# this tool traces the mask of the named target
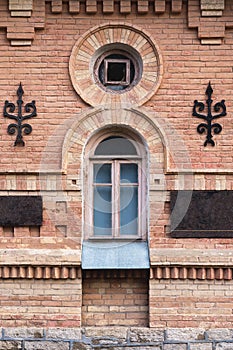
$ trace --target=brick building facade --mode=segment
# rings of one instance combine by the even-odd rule
[[[117,349],[210,350],[233,349],[232,313],[233,267],[233,203],[232,136],[233,20],[233,6],[229,0],[4,0],[0,4],[0,83],[3,112],[1,121],[0,214],[0,290],[1,349]]]

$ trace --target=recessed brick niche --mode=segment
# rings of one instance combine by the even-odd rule
[[[233,237],[233,191],[227,190],[218,191],[216,190],[205,190],[201,191],[197,190],[191,191],[171,191],[171,236],[174,237],[186,238],[193,237],[199,238],[204,237],[210,238],[225,237]]]
[[[0,226],[6,227],[7,226],[11,227],[28,226],[42,226],[42,196],[0,196]]]

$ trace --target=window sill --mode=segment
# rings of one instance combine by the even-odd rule
[[[142,237],[136,236],[118,237],[107,237],[101,236],[103,237],[89,237],[85,242],[91,241],[92,242],[106,241],[107,242],[111,241],[112,242],[121,242],[119,241],[126,242],[139,241],[143,241]]]
[[[150,265],[149,260],[149,255],[148,242],[137,239],[132,240],[123,240],[121,239],[117,240],[110,239],[112,240],[95,240],[83,241],[82,250],[82,268],[85,269],[149,269]]]

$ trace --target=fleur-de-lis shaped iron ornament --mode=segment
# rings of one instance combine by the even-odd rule
[[[222,130],[222,126],[218,123],[212,123],[213,120],[227,115],[226,111],[225,100],[221,100],[221,102],[216,103],[213,107],[214,112],[218,113],[219,114],[212,115],[212,104],[213,100],[211,98],[213,91],[213,90],[210,83],[210,81],[206,90],[206,94],[208,98],[206,101],[207,107],[207,113],[206,115],[199,113],[204,111],[205,107],[204,103],[200,102],[199,103],[196,99],[194,102],[193,113],[192,115],[199,118],[203,119],[207,122],[206,123],[202,123],[198,125],[197,129],[198,133],[203,134],[206,130],[207,134],[206,137],[206,141],[204,142],[204,146],[207,146],[208,143],[215,147],[215,143],[213,139],[212,131],[213,129],[214,134],[219,134]]]
[[[24,108],[25,112],[30,114],[28,114],[23,116],[22,113],[23,106],[23,102],[22,97],[24,93],[22,86],[21,82],[17,90],[17,94],[18,98],[17,103],[18,108],[17,109],[17,115],[11,114],[15,112],[16,107],[14,103],[8,102],[6,99],[4,107],[4,113],[3,111],[4,117],[6,117],[12,119],[13,119],[18,123],[12,123],[8,126],[7,130],[8,134],[13,135],[17,130],[17,136],[15,141],[14,146],[21,145],[19,146],[24,146],[25,144],[23,138],[23,132],[27,135],[31,133],[32,131],[32,126],[27,123],[23,123],[24,120],[31,118],[37,115],[35,103],[34,99],[32,102],[26,104]]]

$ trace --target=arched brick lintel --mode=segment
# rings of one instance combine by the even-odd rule
[[[150,155],[150,161],[153,162],[154,160],[163,174],[166,162],[166,153],[167,143],[165,133],[157,120],[153,121],[150,117],[138,109],[108,109],[100,108],[90,111],[90,110],[85,113],[79,121],[75,121],[66,134],[63,145],[62,156],[62,170],[68,173],[73,170],[74,163],[82,162],[83,154],[86,145],[92,136],[101,129],[115,126],[124,127],[130,129],[138,134],[147,148]]]
[[[74,167],[81,163],[84,155],[85,146],[89,140],[97,131],[110,126],[124,126],[139,134],[148,150],[150,162],[150,168],[153,172],[153,164],[156,164],[156,172],[163,174],[173,171],[179,172],[184,169],[184,164],[190,169],[192,168],[189,159],[189,154],[186,145],[178,131],[158,114],[150,111],[143,107],[133,108],[116,108],[116,109],[100,107],[101,108],[89,109],[80,115],[76,116],[70,121],[69,126],[65,135],[62,150],[62,154],[61,167],[63,172],[72,173]]]

